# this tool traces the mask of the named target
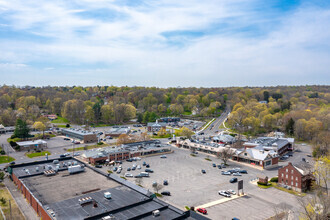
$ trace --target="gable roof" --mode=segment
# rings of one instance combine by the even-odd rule
[[[252,148],[248,148],[244,150],[239,153],[239,155],[243,153],[247,153],[250,157],[257,160],[262,160],[262,161],[266,159],[267,159],[267,157],[271,158],[275,156],[276,156],[276,154],[275,152],[271,150],[272,151],[265,151]]]

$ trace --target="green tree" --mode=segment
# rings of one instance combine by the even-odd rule
[[[38,130],[43,132],[43,138],[44,136],[44,131],[46,130],[46,126],[43,122],[39,121],[38,121],[33,124],[33,128],[37,129]]]
[[[287,123],[285,129],[287,134],[292,135],[294,134],[294,126],[295,122],[292,117],[291,117]]]
[[[15,127],[14,136],[19,137],[17,138],[22,138],[24,139],[29,137],[29,129],[27,125],[26,121],[24,121],[21,119],[17,119]]]

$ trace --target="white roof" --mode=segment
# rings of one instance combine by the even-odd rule
[[[39,140],[32,141],[28,141],[18,142],[16,143],[20,146],[27,146],[34,145],[38,144],[36,145],[43,144],[47,144],[47,142],[43,140],[39,139]]]
[[[276,154],[273,150],[269,151],[265,151],[251,148],[248,149],[247,148],[245,152],[249,154],[252,158],[263,161],[264,160],[266,159],[268,155],[272,156]]]

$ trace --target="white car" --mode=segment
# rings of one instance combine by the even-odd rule
[[[141,169],[141,166],[139,165],[138,164],[137,169]]]
[[[219,191],[219,193],[218,191],[219,195],[221,195],[225,197],[230,197],[232,196],[225,191]]]
[[[233,176],[243,176],[238,172],[236,173],[234,173]]]
[[[125,173],[125,175],[123,176],[128,177],[132,177],[134,176],[130,173]]]
[[[227,193],[231,194],[236,195],[236,192],[234,190],[230,189],[226,191],[228,192]]]
[[[167,156],[166,155],[162,155],[162,156],[159,157],[161,158],[167,158]]]
[[[69,156],[71,154],[69,153],[64,153],[65,156]]]

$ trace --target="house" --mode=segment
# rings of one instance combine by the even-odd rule
[[[153,132],[160,131],[162,128],[166,129],[166,122],[158,122],[158,121],[157,119],[155,123],[149,123],[147,124],[147,128],[149,132]]]
[[[243,148],[245,149],[240,149],[236,151],[232,158],[237,161],[240,162],[247,163],[253,165],[259,166],[265,169],[271,168],[277,166],[278,164],[278,156],[276,152],[272,150],[268,151],[263,150],[254,148]]]
[[[266,176],[262,174],[258,175],[258,182],[265,184],[268,184],[268,176]]]
[[[299,163],[294,165],[290,162],[289,161],[288,165],[283,167],[278,170],[278,184],[284,187],[287,187],[292,189],[295,191],[302,192],[308,190],[310,190],[312,183],[314,179],[312,172],[312,166],[307,163],[303,161]]]

